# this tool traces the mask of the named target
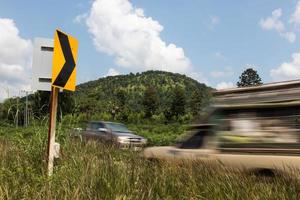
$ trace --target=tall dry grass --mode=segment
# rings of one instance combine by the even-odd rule
[[[157,162],[146,160],[136,152],[120,150],[115,148],[91,142],[85,143],[70,140],[66,136],[66,131],[62,129],[58,131],[58,138],[62,145],[61,158],[56,161],[53,177],[47,178],[45,168],[45,152],[47,131],[46,127],[33,127],[26,129],[2,128],[0,132],[1,137],[0,142],[0,199],[121,199],[227,199],[300,199],[300,182],[291,176],[283,176],[279,174],[273,178],[256,176],[237,171],[232,171],[219,165],[207,164],[199,162]]]

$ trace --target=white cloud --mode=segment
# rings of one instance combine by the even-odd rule
[[[299,79],[300,77],[300,53],[295,53],[293,54],[292,55],[292,61],[290,62],[286,62],[282,63],[279,67],[276,68],[271,70],[270,73],[271,76],[274,81],[290,80],[295,79]]]
[[[120,75],[120,72],[113,68],[109,68],[108,73],[104,76],[115,76]]]
[[[226,56],[225,56],[220,52],[216,52],[214,55],[214,56],[216,59],[225,61],[227,59]]]
[[[215,27],[216,26],[220,23],[220,18],[218,16],[212,15],[213,16],[209,16],[209,18],[204,21],[204,24],[208,29],[213,30]]]
[[[279,19],[282,15],[282,11],[281,9],[277,9],[272,12],[272,16],[265,19],[261,19],[260,22],[261,27],[266,30],[270,30],[274,29],[279,32],[285,31],[284,30],[285,28],[283,23]]]
[[[217,90],[219,90],[231,88],[235,88],[236,86],[231,82],[220,82],[222,83],[218,83],[216,87]]]
[[[211,19],[211,23],[214,24],[218,24],[220,20],[219,21],[219,17],[215,16],[212,16]]]
[[[86,20],[87,16],[88,18],[88,13],[82,13],[84,14],[77,15],[73,21],[75,23],[80,23],[85,20]]]
[[[29,91],[31,86],[30,85],[29,83],[19,84],[12,84],[5,81],[0,81],[0,102],[3,102],[6,98],[10,98],[16,96],[22,96],[24,95],[23,91]]]
[[[193,72],[189,72],[187,75],[195,80],[196,80],[201,83],[203,83],[207,85],[211,85],[210,84],[207,78],[200,72],[195,72],[195,71]]]
[[[296,40],[296,34],[293,32],[284,32],[286,33],[281,33],[281,36],[288,40],[291,44],[292,43]]]
[[[24,89],[28,89],[29,83],[29,76],[31,69],[30,69],[32,49],[32,44],[30,40],[27,40],[20,37],[18,29],[12,19],[0,18],[0,73],[0,101],[7,97],[7,90],[9,90],[10,96],[18,95],[20,90]]]
[[[296,8],[295,9],[295,10],[291,16],[290,21],[290,23],[293,23],[295,25],[299,25],[300,23],[300,0],[297,4]]]
[[[115,56],[115,61],[118,66],[128,68],[134,71],[140,71],[153,69],[158,70],[162,70],[174,72],[185,73],[191,70],[191,62],[186,56],[183,49],[172,43],[168,44],[160,38],[160,33],[163,29],[163,26],[157,21],[145,15],[143,9],[133,7],[129,0],[97,0],[93,2],[88,18],[87,18],[86,22],[89,31],[93,38],[94,44],[97,50]]]
[[[273,11],[271,16],[260,20],[259,24],[263,30],[274,30],[278,32],[280,36],[286,39],[291,43],[292,43],[296,40],[296,36],[294,32],[292,32],[286,31],[285,25],[284,24],[280,19],[282,15],[282,11],[279,7],[279,9],[276,9]]]
[[[210,75],[214,78],[221,78],[228,77],[233,75],[233,71],[232,68],[228,67],[225,67],[224,70],[217,70],[210,72]]]
[[[214,26],[218,24],[219,24],[220,20],[218,16],[211,16],[210,19],[212,25]]]

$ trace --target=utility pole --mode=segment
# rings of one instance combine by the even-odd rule
[[[18,105],[19,107],[18,103],[19,105],[19,97],[17,97],[17,105],[16,118],[16,128],[18,128],[18,116],[19,110]]]
[[[29,126],[28,125],[28,91],[26,91],[26,104],[25,108],[26,116],[26,126],[25,127]]]
[[[25,106],[24,121],[24,126],[27,127],[28,125],[28,91],[25,91],[26,98],[25,102]]]
[[[27,127],[28,125],[28,91],[23,91],[21,92],[25,92],[26,97],[24,98],[26,98],[25,102],[25,106],[24,121],[24,126]]]
[[[29,123],[29,118],[28,103],[28,95],[32,93],[32,91],[29,91],[23,90],[20,92],[24,92],[26,96],[25,99],[26,99],[25,102],[24,121],[24,127],[27,127]]]

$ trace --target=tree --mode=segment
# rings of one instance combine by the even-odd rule
[[[199,116],[201,111],[201,109],[203,105],[204,97],[203,98],[201,94],[204,92],[202,92],[198,89],[194,90],[191,96],[190,105],[191,112],[193,116]]]
[[[1,104],[1,121],[4,120],[8,121],[9,122],[14,122],[15,120],[17,109],[17,99],[15,98],[8,98],[2,103]]]
[[[117,119],[125,121],[128,119],[129,110],[127,106],[127,95],[128,95],[124,89],[118,89],[115,94],[115,104],[116,106],[114,108],[115,113],[113,114],[114,118],[116,117]]]
[[[4,107],[3,103],[0,103],[0,119],[1,121],[5,119],[6,115],[5,116],[5,111],[6,111]]]
[[[185,114],[185,110],[186,100],[185,93],[182,87],[178,86],[176,86],[173,91],[171,106],[170,111],[172,116],[175,116],[177,120],[179,116]]]
[[[42,117],[48,114],[49,113],[50,105],[50,96],[51,96],[50,92],[46,91],[39,91],[35,93],[29,98],[32,103],[32,109],[35,117]],[[65,114],[71,113],[74,109],[75,105],[75,101],[72,93],[70,92],[65,91],[63,92],[58,94],[58,111],[57,111],[61,116]]]
[[[261,85],[262,83],[261,79],[256,70],[252,69],[253,68],[248,68],[243,72],[239,78],[239,82],[238,80],[237,85],[239,87],[256,86]]]
[[[116,104],[122,109],[124,108],[126,104],[126,99],[127,101],[126,97],[126,93],[125,90],[121,89],[118,89],[115,94],[115,96]]]
[[[153,87],[149,86],[151,87],[147,87],[144,93],[142,104],[143,104],[145,115],[146,118],[151,118],[153,114],[154,114],[158,107],[158,97],[156,91]]]

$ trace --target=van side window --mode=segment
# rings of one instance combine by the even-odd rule
[[[219,126],[219,130],[217,131],[219,147],[222,150],[229,151],[266,152],[283,153],[287,154],[298,149],[300,153],[300,149],[299,107],[285,107],[281,108],[259,108],[239,110],[229,110],[220,121]]]
[[[99,128],[104,128],[104,125],[101,123],[97,122],[93,122],[92,124],[91,122],[91,129],[94,131],[98,131]]]

